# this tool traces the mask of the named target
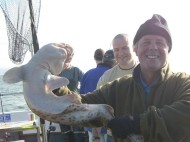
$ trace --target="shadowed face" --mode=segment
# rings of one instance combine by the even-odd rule
[[[144,71],[157,71],[161,69],[167,62],[168,58],[168,54],[169,48],[167,44],[167,42],[165,38],[161,36],[155,35],[145,35],[139,40],[135,48],[134,49],[135,52],[138,57],[141,66],[141,70]]]

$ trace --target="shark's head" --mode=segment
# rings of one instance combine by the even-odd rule
[[[65,60],[66,60],[67,56],[67,52],[63,45],[58,43],[49,43],[51,44],[47,44],[42,47],[41,48],[34,56],[32,60],[32,62],[36,62],[36,61],[42,66],[43,66],[49,70],[52,74],[56,75],[60,74],[63,69]]]

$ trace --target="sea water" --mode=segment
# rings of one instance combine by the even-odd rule
[[[23,86],[22,82],[17,83],[13,84],[8,84],[4,82],[3,81],[2,79],[3,75],[0,75],[0,114],[7,112],[19,111],[23,111],[27,110],[28,111],[29,109],[25,101],[23,94]]]
[[[31,120],[35,118],[31,118],[31,114],[30,116],[27,115],[26,117],[25,112],[30,112],[30,110],[27,105],[24,98],[23,91],[23,86],[22,82],[17,83],[13,84],[8,84],[4,82],[3,81],[2,79],[3,75],[0,75],[0,123],[1,121],[1,114],[3,114],[9,116],[8,114],[10,114],[11,112],[12,118],[14,114],[14,120],[18,119],[19,120]],[[52,124],[51,125],[56,127],[56,132],[58,132],[60,131],[59,124],[55,123],[51,123]],[[45,124],[46,124],[46,129],[49,129],[50,124],[50,122],[47,121]],[[36,124],[39,125],[40,125],[40,123],[38,119],[37,120],[38,116],[35,116],[36,120]],[[18,115],[18,114],[23,116],[20,118],[22,116],[17,117]],[[61,141],[63,141],[62,138],[61,136]],[[26,114],[30,114],[32,113],[28,113]],[[1,139],[1,134],[0,137]],[[58,137],[59,139],[59,134]],[[8,120],[7,122],[9,122]],[[29,132],[30,134],[30,131]]]

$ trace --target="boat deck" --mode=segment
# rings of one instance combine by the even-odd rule
[[[1,114],[0,115],[0,142],[16,141],[21,140],[24,142],[42,142],[42,139],[45,139],[45,142],[47,141],[50,142],[63,142],[63,138],[61,133],[60,130],[59,124],[53,123],[51,125],[55,127],[55,131],[50,131],[49,126],[50,128],[50,123],[49,121],[45,121],[45,124],[42,124],[45,126],[43,126],[38,122],[40,122],[39,117],[33,114],[32,112],[28,111],[20,111],[18,112],[12,112]],[[44,128],[44,134],[42,133],[41,128]],[[46,133],[49,132],[49,134]]]

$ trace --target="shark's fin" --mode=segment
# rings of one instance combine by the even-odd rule
[[[52,91],[60,87],[65,86],[69,84],[69,80],[67,78],[54,75],[49,75],[47,76],[46,85],[46,90],[47,92]]]
[[[4,82],[12,84],[12,83],[16,83],[22,81],[23,81],[22,66],[20,67],[16,67],[12,68],[5,72],[5,74],[3,76],[3,80]]]

